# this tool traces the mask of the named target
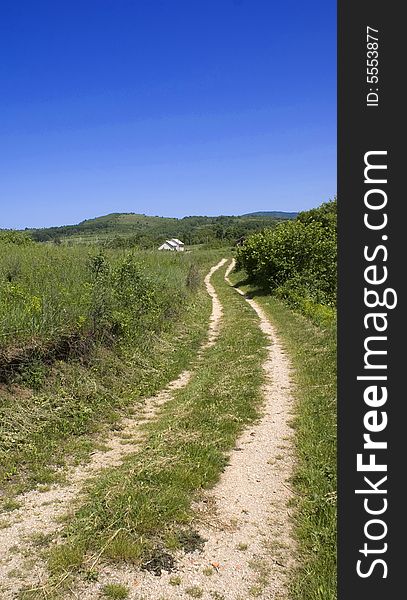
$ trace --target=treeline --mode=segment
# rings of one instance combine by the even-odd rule
[[[237,253],[237,268],[245,270],[250,280],[287,301],[293,306],[312,316],[329,318],[333,313],[336,306],[337,270],[337,203],[336,198],[314,209],[299,213],[295,220],[278,224],[275,228],[265,230],[249,237]]]
[[[96,242],[110,248],[129,248],[137,246],[141,248],[153,248],[160,244],[166,239],[174,237],[180,238],[187,245],[205,244],[214,245],[230,244],[241,238],[261,230],[265,227],[272,227],[284,218],[283,212],[277,217],[272,215],[220,216],[216,217],[196,216],[185,217],[181,219],[118,213],[84,221],[76,225],[30,230],[27,231],[34,241],[74,244],[79,242]],[[292,218],[291,212],[286,218]]]

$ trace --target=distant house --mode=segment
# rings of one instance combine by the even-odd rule
[[[157,249],[161,250],[182,251],[184,251],[184,243],[180,240],[176,238],[171,238],[173,239],[167,240]]]

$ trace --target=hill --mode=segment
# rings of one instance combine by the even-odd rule
[[[239,216],[188,216],[180,219],[171,217],[149,216],[144,214],[128,213],[114,213],[82,221],[76,225],[70,225],[37,229],[28,229],[27,233],[36,241],[53,241],[57,243],[102,243],[114,247],[132,245],[138,245],[145,248],[152,247],[168,238],[176,237],[183,240],[188,245],[194,244],[232,242],[240,237],[274,225],[281,220],[290,218],[293,213],[272,212],[268,213],[256,213]]]
[[[267,217],[279,219],[284,220],[297,218],[298,212],[271,211],[259,211],[257,212],[248,213],[241,216],[246,217]]]

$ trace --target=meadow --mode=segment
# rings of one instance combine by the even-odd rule
[[[66,467],[86,462],[108,432],[119,430],[123,417],[141,414],[144,401],[192,365],[195,374],[185,389],[179,391],[145,429],[146,438],[140,451],[126,459],[119,468],[107,469],[88,486],[86,499],[63,529],[63,543],[49,547],[46,554],[52,585],[69,575],[67,582],[87,573],[87,560],[95,554],[110,560],[142,564],[164,547],[170,552],[180,547],[181,532],[191,529],[191,503],[199,489],[214,486],[225,466],[226,457],[242,429],[259,416],[265,343],[252,310],[223,279],[224,268],[212,277],[223,306],[222,329],[218,342],[197,362],[198,351],[206,335],[212,304],[203,284],[206,272],[222,258],[236,254],[237,266],[231,277],[232,283],[260,304],[280,336],[292,362],[296,404],[294,417],[296,464],[292,485],[294,501],[292,505],[298,551],[297,564],[289,579],[292,600],[336,600],[336,200],[249,235],[242,246],[232,249],[230,244],[215,250],[201,244],[184,253],[159,252],[128,244],[102,244],[95,237],[90,244],[74,244],[75,234],[62,242],[35,243],[28,233],[4,232],[0,235],[0,504],[4,514],[19,507],[18,493],[34,488],[45,491],[52,484],[65,481]],[[112,523],[119,529],[113,545],[110,541]],[[110,490],[114,490],[115,502],[108,501]]]
[[[49,244],[29,243],[0,243],[0,380],[13,376],[12,367],[18,368],[18,358],[27,359],[30,352],[32,357],[52,358],[53,353],[57,356],[64,352],[86,351],[86,343],[102,342],[107,344],[147,332],[160,330],[168,320],[179,315],[190,291],[198,284],[200,267],[209,263],[207,253],[177,255],[152,251],[100,250],[96,247],[86,248],[79,246],[68,247]],[[11,365],[8,373],[7,364]]]
[[[47,484],[55,479],[55,468],[64,463],[66,455],[86,457],[93,445],[86,436],[114,423],[126,407],[162,386],[187,365],[206,332],[210,303],[203,286],[203,276],[219,255],[214,251],[178,254],[149,251],[101,250],[97,247],[39,244],[18,238],[17,243],[8,239],[0,242],[0,437],[0,480],[12,494],[38,484]],[[67,442],[63,449],[60,445],[61,439]]]

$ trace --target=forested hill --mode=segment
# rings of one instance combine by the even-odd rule
[[[131,213],[115,213],[83,221],[76,225],[69,225],[57,227],[26,230],[35,241],[73,242],[82,243],[97,241],[104,242],[109,245],[116,246],[135,244],[148,248],[168,238],[176,237],[182,239],[187,244],[192,244],[234,241],[241,237],[273,225],[282,220],[294,218],[296,213],[272,212],[268,213],[256,213],[239,216],[188,216],[180,219]]]
[[[294,212],[272,211],[259,211],[257,212],[248,213],[241,216],[244,217],[262,217],[279,219],[284,220],[297,218],[298,212]]]

